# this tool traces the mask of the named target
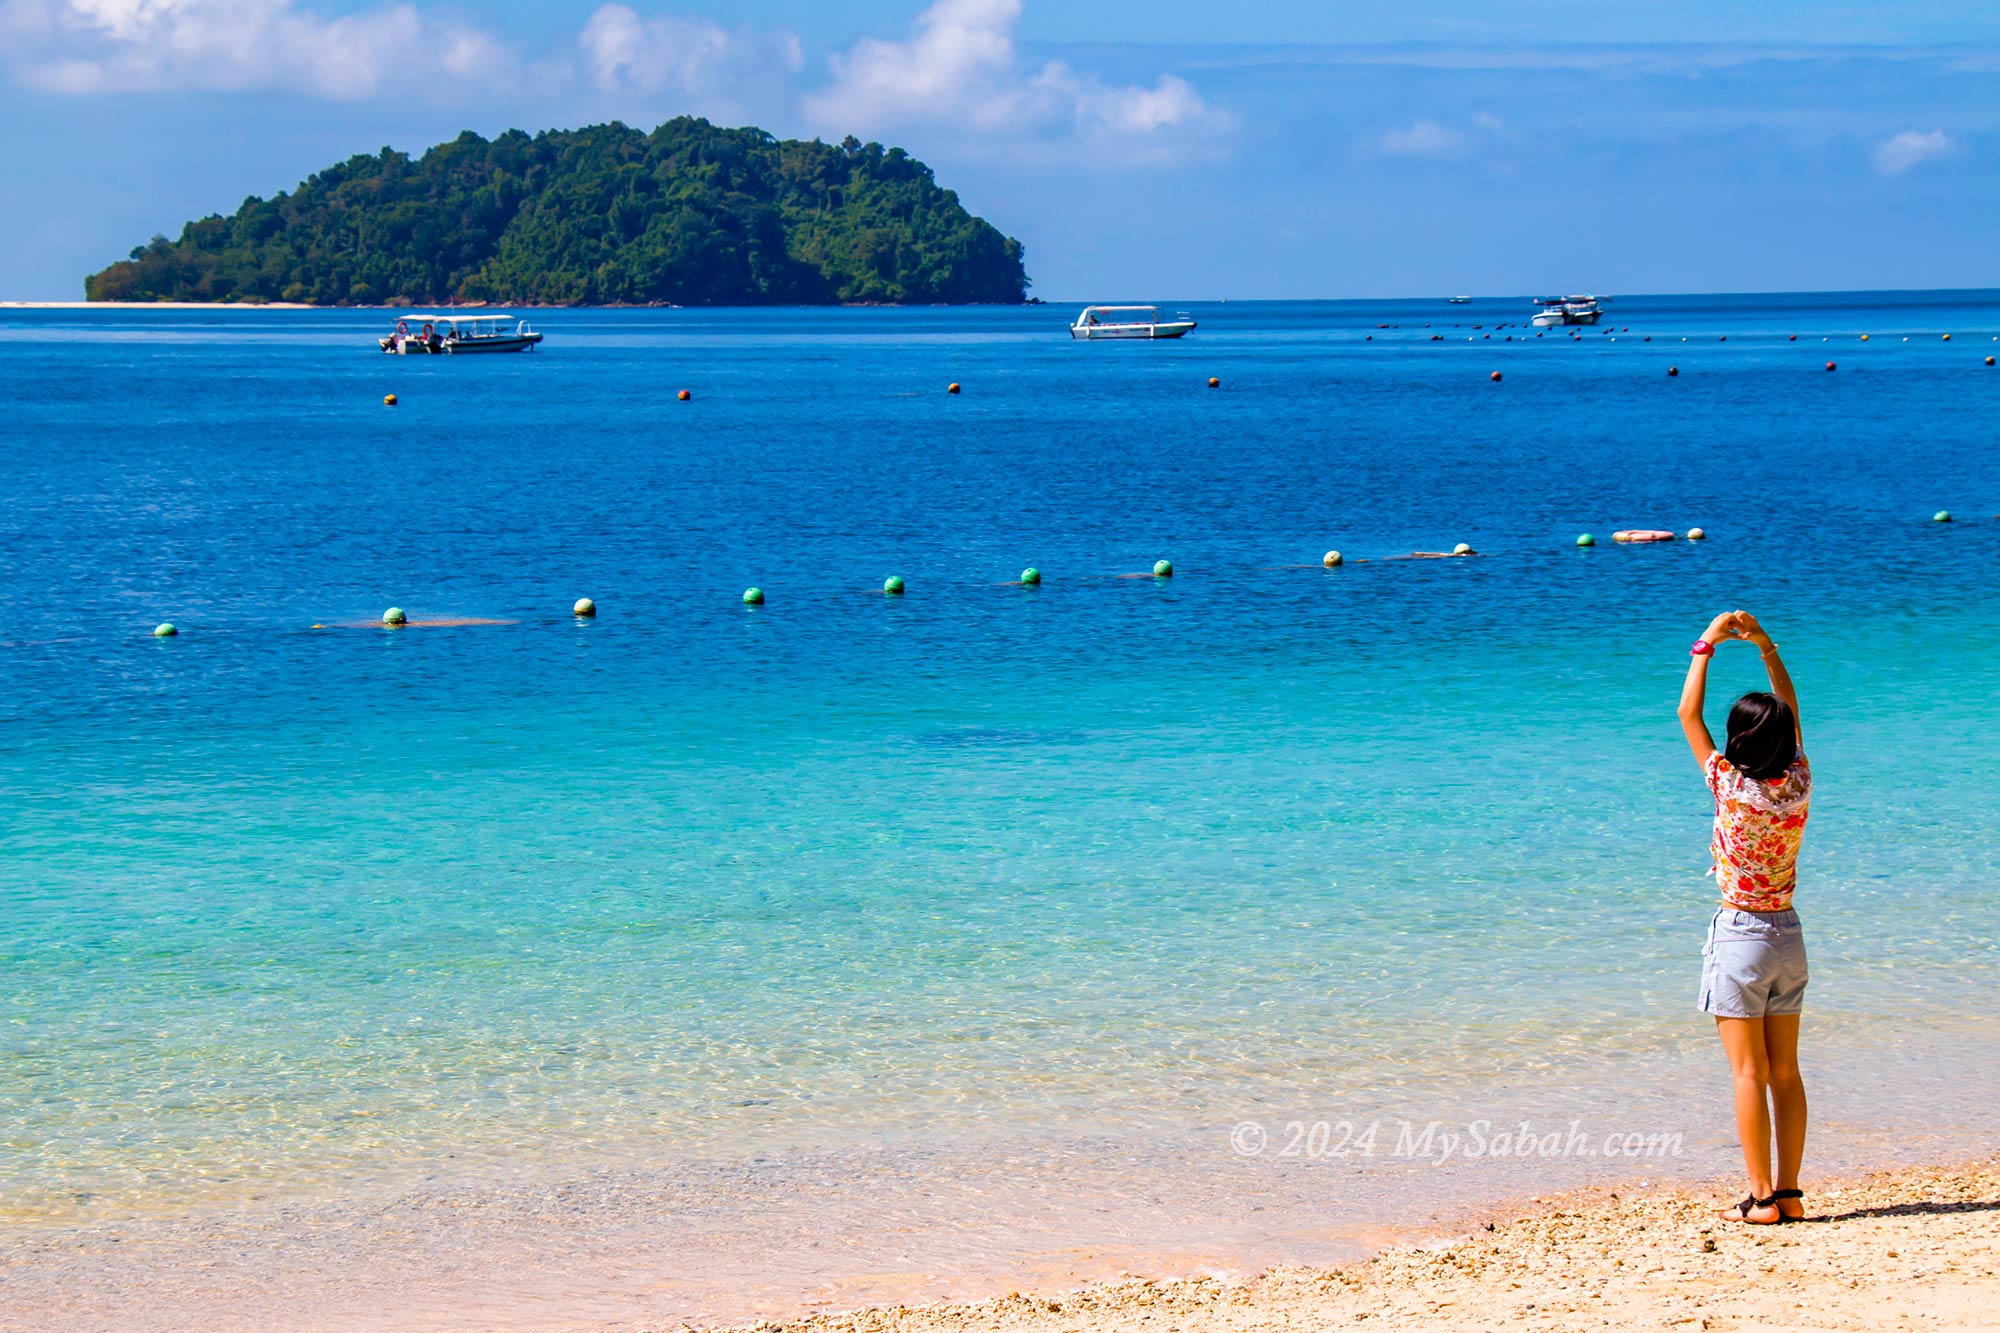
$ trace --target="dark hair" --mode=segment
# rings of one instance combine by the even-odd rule
[[[1725,759],[1735,768],[1751,778],[1769,781],[1782,777],[1796,760],[1798,751],[1796,725],[1792,709],[1774,694],[1766,692],[1749,692],[1736,701],[1728,717]]]

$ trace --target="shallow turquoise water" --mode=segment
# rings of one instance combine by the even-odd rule
[[[368,313],[0,313],[0,663],[0,1192],[13,1219],[59,1223],[277,1193],[314,1200],[439,1175],[470,1184],[664,1157],[703,1165],[879,1144],[1199,1136],[1255,1105],[1312,1114],[1449,1114],[1520,1093],[1667,1126],[1707,1123],[1719,1102],[1693,989],[1706,910],[1706,797],[1671,714],[1690,639],[1718,609],[1757,610],[1794,663],[1818,782],[1799,899],[1814,949],[1813,1049],[1858,1069],[1910,1039],[1990,1047],[1996,1022],[1995,781],[2000,482],[1993,461],[2000,295],[1622,299],[1616,334],[1505,343],[1523,303],[1217,305],[1183,344],[1072,346],[1056,310],[549,313],[544,352],[490,360],[380,358]],[[1707,543],[1618,549],[1612,528],[1700,524]],[[389,606],[508,623],[389,631],[365,626]],[[1720,662],[1714,703],[1756,683],[1753,653]],[[1942,1120],[1976,1118],[1978,1087],[1944,1082]],[[1466,540],[1479,560],[1386,561]],[[1174,579],[1123,578],[1169,556]]]

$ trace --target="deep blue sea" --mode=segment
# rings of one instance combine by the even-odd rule
[[[1797,899],[1814,953],[1805,1047],[1823,1144],[1854,1162],[1989,1144],[2000,1003],[2000,593],[2000,292],[1615,298],[1600,328],[1536,337],[1527,300],[1198,304],[1182,342],[1073,344],[1069,308],[543,311],[544,348],[516,357],[383,357],[373,344],[394,318],[370,311],[0,310],[0,1228],[122,1291],[107,1237],[156,1245],[178,1272],[219,1235],[364,1237],[380,1200],[476,1201],[519,1218],[594,1181],[586,1213],[640,1257],[669,1235],[691,1287],[607,1304],[606,1314],[710,1312],[772,1235],[895,1234],[902,1249],[766,1272],[769,1308],[862,1272],[1022,1262],[1089,1241],[1186,1254],[1232,1217],[1231,1254],[1394,1209],[1534,1188],[1509,1171],[1247,1170],[1232,1125],[1521,1117],[1686,1133],[1685,1173],[1732,1169],[1723,1063],[1694,998],[1706,915],[1708,798],[1673,716],[1689,643],[1718,610],[1758,613],[1791,662],[1818,784]],[[443,1292],[504,1249],[468,1230],[445,1261],[411,1248],[410,1287]],[[993,1225],[946,1228],[923,1209],[983,1171]],[[1762,680],[1752,649],[1723,647],[1709,713]],[[1620,547],[1614,529],[1697,527],[1708,540]],[[1271,1224],[1241,1223],[1243,1199],[1270,1190]],[[1130,1188],[1137,1209],[1073,1208]],[[1399,560],[1467,542],[1476,558]]]

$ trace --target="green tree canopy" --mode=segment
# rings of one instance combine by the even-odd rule
[[[848,138],[838,145],[777,139],[755,128],[730,129],[683,116],[647,134],[618,123],[530,135],[514,129],[489,142],[470,131],[415,158],[387,148],[318,172],[290,194],[246,199],[234,215],[190,221],[176,241],[159,236],[84,281],[89,300],[299,301],[317,304],[441,304],[449,301],[549,304],[1020,303],[1028,286],[1020,244],[966,210],[925,165],[901,150]]]

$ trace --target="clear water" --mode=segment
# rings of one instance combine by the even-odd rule
[[[1819,784],[1798,901],[1815,951],[1809,1052],[1845,1077],[1821,1097],[1827,1142],[1969,1143],[1992,1130],[1982,1070],[2000,1015],[1995,882],[2000,493],[1994,450],[2000,293],[1619,299],[1606,329],[1534,339],[1521,302],[1216,304],[1183,343],[1072,345],[1062,309],[549,312],[543,352],[477,359],[378,356],[379,315],[347,312],[0,312],[0,1224],[37,1241],[154,1216],[234,1216],[276,1200],[307,1219],[418,1188],[465,1196],[672,1166],[676,1200],[708,1207],[751,1164],[809,1163],[825,1189],[866,1152],[895,1155],[881,1200],[916,1198],[992,1144],[1104,1173],[1143,1144],[1153,1179],[1199,1180],[1241,1117],[1464,1116],[1494,1105],[1684,1130],[1725,1167],[1729,1131],[1694,987],[1706,911],[1706,797],[1671,712],[1691,639],[1718,609],[1757,610],[1794,663]],[[1757,681],[1754,653],[1724,650],[1710,711]],[[1698,526],[1707,543],[1618,548],[1613,528]],[[501,622],[390,631],[371,624],[392,603],[417,618]],[[1466,540],[1478,560],[1392,560]],[[726,1271],[728,1226],[700,1239]]]

